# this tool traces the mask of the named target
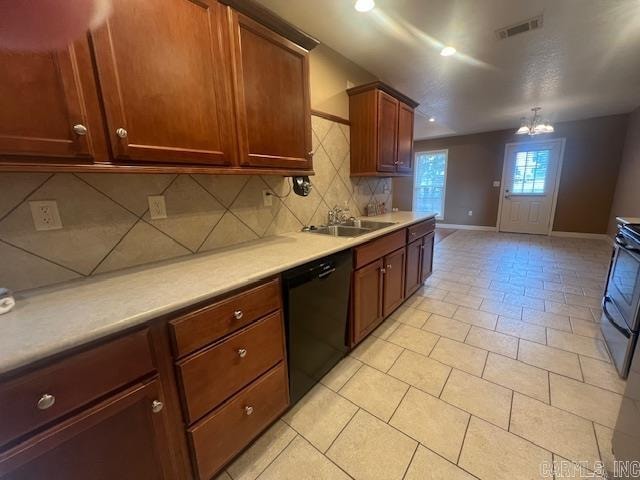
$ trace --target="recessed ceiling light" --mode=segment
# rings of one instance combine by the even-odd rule
[[[373,0],[356,0],[354,8],[359,12],[368,12],[372,10],[375,6],[375,1]]]
[[[428,121],[433,123],[433,121],[434,123],[436,119],[433,117],[429,117]]]
[[[457,51],[454,47],[450,46],[446,46],[441,50],[440,55],[446,57],[454,55]]]

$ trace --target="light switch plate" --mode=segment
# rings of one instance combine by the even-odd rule
[[[157,195],[153,196],[148,196],[148,200],[150,217],[152,220],[161,219],[166,219],[167,215],[165,197],[162,195]]]
[[[493,187],[500,187],[501,182],[499,181],[493,181]]]
[[[29,203],[36,231],[58,230],[64,228],[63,227],[56,200],[48,200],[46,201],[30,201]]]

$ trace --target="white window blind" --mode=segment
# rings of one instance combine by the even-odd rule
[[[525,151],[517,152],[511,193],[517,195],[538,195],[545,194],[546,190],[546,180],[550,157],[550,150]]]
[[[415,176],[413,198],[413,210],[420,212],[437,212],[437,218],[442,219],[444,215],[444,208],[446,181],[447,157],[447,150],[438,151],[417,152],[415,162]]]

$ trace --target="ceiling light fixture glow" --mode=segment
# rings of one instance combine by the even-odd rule
[[[375,6],[375,1],[373,0],[356,0],[354,8],[359,12],[368,12],[372,10]]]
[[[528,135],[532,136],[541,134],[552,133],[554,132],[554,128],[548,120],[542,121],[539,112],[542,107],[532,108],[533,115],[530,121],[523,117],[521,120],[521,125],[516,132],[517,135]]]
[[[446,46],[441,50],[440,54],[441,56],[446,57],[454,55],[457,51],[456,48],[455,48],[451,46]]]
[[[436,119],[433,117],[429,117],[428,121],[432,123],[435,122]]]

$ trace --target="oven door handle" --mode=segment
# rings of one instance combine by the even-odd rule
[[[603,299],[602,305],[603,311],[607,319],[612,325],[614,327],[623,335],[624,335],[628,340],[631,336],[630,332],[626,329],[620,326],[613,318],[609,312],[607,308],[607,303],[612,301],[611,297],[605,296]]]
[[[614,238],[616,244],[622,248],[626,250],[631,252],[640,253],[640,249],[629,246],[630,245],[623,241],[624,236],[623,238],[621,235],[616,235]]]

